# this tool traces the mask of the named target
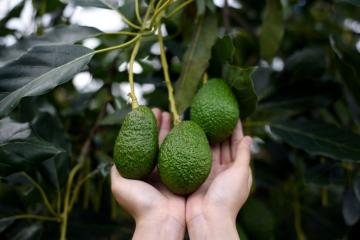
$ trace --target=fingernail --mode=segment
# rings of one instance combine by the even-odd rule
[[[251,146],[252,142],[252,138],[248,136],[244,137],[242,141],[248,146]]]

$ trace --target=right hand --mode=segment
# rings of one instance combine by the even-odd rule
[[[186,221],[190,236],[195,232],[200,231],[194,228],[206,225],[205,229],[200,230],[204,233],[208,230],[217,230],[218,233],[221,232],[222,224],[227,224],[226,229],[227,239],[238,239],[235,225],[236,217],[240,209],[247,199],[249,195],[252,183],[252,178],[250,166],[250,146],[252,141],[250,137],[244,137],[240,121],[239,121],[231,138],[222,143],[212,146],[213,163],[211,171],[208,178],[199,189],[188,197],[186,205]],[[216,234],[212,234],[212,239],[216,239]],[[232,230],[234,238],[229,235]],[[216,226],[211,226],[213,224]]]

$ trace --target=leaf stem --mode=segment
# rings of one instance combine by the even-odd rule
[[[62,217],[62,223],[61,227],[60,238],[61,240],[65,240],[66,238],[67,226],[68,222],[69,204],[69,200],[71,191],[71,187],[75,176],[77,172],[81,169],[82,164],[80,163],[78,163],[71,171],[69,175],[69,179],[66,187],[66,191],[65,195],[64,206]]]
[[[135,94],[134,83],[134,75],[133,68],[135,60],[136,57],[140,47],[142,33],[146,27],[146,25],[149,15],[153,8],[154,2],[154,0],[151,0],[144,17],[142,21],[142,24],[139,35],[131,54],[129,62],[129,76],[130,92],[128,95],[130,96],[131,100],[132,109],[136,109],[139,105]]]
[[[37,189],[41,195],[43,199],[45,205],[49,211],[53,216],[58,216],[58,215],[53,208],[50,203],[45,192],[41,186],[36,182],[25,172],[23,172],[23,174]]]
[[[149,30],[150,31],[145,31],[141,33],[137,32],[126,31],[112,32],[104,32],[93,35],[93,37],[96,37],[104,35],[121,35],[132,36],[136,36],[140,34],[144,36],[149,35],[151,35],[153,32]]]
[[[203,76],[203,84],[206,84],[208,81],[208,75],[206,71]]]
[[[166,85],[168,90],[168,94],[170,106],[170,109],[173,116],[174,125],[176,125],[180,123],[180,119],[179,115],[177,111],[176,105],[173,92],[174,92],[173,89],[169,75],[168,68],[164,46],[162,33],[161,30],[161,25],[159,21],[157,28],[158,30],[158,40],[160,47],[160,54],[163,71],[164,76]]]
[[[106,48],[100,49],[95,51],[95,54],[101,53],[109,51],[115,50],[126,47],[132,44],[138,40],[141,36],[141,34],[136,35],[135,37],[128,41],[124,43],[114,46]]]
[[[91,172],[82,179],[79,181],[74,189],[72,197],[69,204],[69,211],[71,211],[76,199],[77,199],[78,194],[80,189],[85,182],[99,173],[99,169],[95,169],[95,170]]]
[[[171,12],[167,15],[163,17],[167,18],[170,18],[176,14],[188,5],[193,2],[195,1],[193,0],[188,0],[184,2],[177,7]]]
[[[165,8],[169,6],[168,5],[174,0],[167,0],[166,2],[157,9],[156,9],[151,21],[150,25],[151,27],[154,26],[157,21],[158,16],[162,13]]]
[[[298,240],[305,240],[306,238],[303,231],[301,221],[301,205],[299,201],[298,191],[298,187],[296,185],[293,193],[294,195],[293,203],[294,211],[294,226],[297,237]]]
[[[3,218],[0,219],[0,222],[8,221],[9,220],[26,219],[32,219],[44,221],[54,221],[59,222],[62,220],[58,217],[52,217],[39,215],[31,214],[18,214],[20,215],[16,215]]]
[[[142,24],[142,20],[140,14],[140,9],[139,0],[135,0],[135,11],[136,17],[139,23]]]
[[[130,91],[129,95],[131,99],[131,103],[132,109],[136,109],[139,106],[136,95],[135,96],[134,81],[134,77],[133,68],[136,56],[138,52],[140,45],[141,41],[139,40],[142,38],[138,38],[138,39],[136,42],[130,57],[129,64],[129,77]]]
[[[82,147],[81,150],[79,157],[78,162],[72,169],[69,174],[68,180],[66,188],[63,211],[61,216],[62,218],[62,223],[60,229],[60,238],[61,240],[65,240],[66,238],[67,231],[68,217],[70,210],[69,211],[70,196],[73,182],[76,175],[81,169],[83,165],[87,155],[89,152],[91,144],[91,142],[99,126],[99,124],[106,111],[106,108],[107,102],[106,102],[99,113],[95,123],[93,127],[91,128],[90,133]]]

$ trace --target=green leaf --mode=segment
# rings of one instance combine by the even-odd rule
[[[204,14],[206,9],[206,0],[196,0],[197,14],[199,16]]]
[[[31,125],[34,133],[42,139],[52,143],[55,146],[65,150],[68,153],[64,154],[60,154],[48,160],[43,162],[38,169],[46,180],[48,182],[58,189],[66,183],[66,182],[70,167],[70,161],[71,147],[70,143],[66,137],[65,130],[60,121],[57,117],[47,112],[40,112],[37,116],[33,121]]]
[[[215,58],[218,62],[223,64],[227,62],[231,62],[234,54],[235,50],[232,40],[228,35],[225,36],[221,38],[218,38],[215,44],[212,49],[212,58]]]
[[[123,121],[126,116],[131,110],[129,107],[124,107],[126,108],[123,108],[114,112],[115,113],[110,114],[105,117],[100,121],[100,125],[108,126],[109,125],[121,125]]]
[[[286,59],[284,69],[280,77],[280,81],[284,82],[295,81],[303,81],[316,79],[320,78],[323,74],[326,68],[326,58],[325,54],[323,50],[319,48],[305,48],[294,53]]]
[[[25,207],[23,201],[22,202],[21,192],[18,188],[9,184],[7,184],[0,182],[0,203],[1,201],[0,208],[0,216],[3,217],[13,215],[17,212],[19,212],[24,211]],[[1,221],[1,217],[0,219],[0,225],[4,224]]]
[[[359,7],[360,5],[360,0],[335,0],[335,2],[339,2],[340,3],[344,2],[352,4]]]
[[[57,155],[64,153],[64,150],[46,141],[36,138],[32,137],[30,138],[17,140],[4,143],[0,144],[0,175],[5,176],[15,172],[26,170],[36,167],[40,163]]]
[[[7,117],[8,118],[1,119],[0,122],[0,133],[1,131],[0,138],[0,144],[9,141],[19,139],[23,139],[29,137],[31,133],[31,131],[30,127],[28,123],[22,123],[16,122],[11,119]]]
[[[241,67],[248,66],[249,64],[253,65],[252,61],[258,59],[259,49],[259,45],[258,38],[251,33],[242,29],[235,36],[232,40],[235,48],[235,52],[233,62],[234,65],[241,66]]]
[[[216,16],[212,15],[210,15],[200,18],[196,25],[192,34],[191,40],[183,59],[182,71],[175,87],[175,98],[179,112],[183,112],[191,103],[193,97],[205,71],[208,65],[209,60],[211,56],[211,50],[217,38],[217,23]]]
[[[233,88],[239,105],[240,113],[240,117],[243,119],[249,116],[256,110],[257,102],[257,96],[254,88],[253,81],[251,77],[252,73],[256,70],[256,67],[242,68],[228,64],[224,68],[223,76],[227,83]]]
[[[260,101],[258,106],[258,110],[280,111],[287,110],[297,110],[311,111],[317,108],[321,108],[326,107],[335,102],[341,97],[341,92],[338,90],[342,87],[339,83],[333,82],[318,82],[312,81],[307,84],[302,83],[304,82],[298,82],[284,86],[282,86],[277,89],[270,95]]]
[[[11,239],[13,240],[32,239],[40,239],[41,235],[42,236],[41,232],[43,228],[43,226],[42,224],[37,222],[33,222],[33,223],[20,229],[13,235]]]
[[[270,128],[272,133],[279,137],[285,142],[296,148],[299,148],[313,154],[325,156],[336,160],[345,161],[360,162],[360,136],[353,133],[329,124],[312,121],[288,121],[290,122],[271,123]]]
[[[263,20],[263,23],[261,28],[260,39],[260,51],[261,57],[269,62],[271,61],[280,45],[284,34],[284,23],[283,16],[282,5],[280,0],[268,0],[267,3]]]
[[[244,228],[248,235],[250,239],[265,240],[269,240],[274,239],[274,235],[275,221],[274,217],[268,206],[261,201],[254,198],[249,198],[241,210],[239,217],[241,224]]]
[[[220,75],[222,70],[222,66],[226,63],[231,63],[234,55],[235,49],[232,40],[229,36],[228,37],[227,35],[222,38],[218,38],[215,44],[212,49],[212,51],[209,70],[211,74],[215,75],[216,76]]]
[[[351,226],[352,225],[356,224],[357,222],[360,218],[360,202],[357,198],[353,189],[354,188],[350,188],[345,191],[343,203],[342,211],[346,224]]]
[[[62,26],[51,29],[45,33],[41,36],[34,34],[26,38],[21,39],[17,43],[10,47],[0,49],[0,67],[18,58],[27,52],[31,48],[35,46],[43,45],[62,44],[72,44],[74,43],[95,35],[100,31],[94,28],[74,25],[68,26]]]
[[[9,113],[18,103],[23,98],[29,96],[34,96],[42,94],[70,80],[74,75],[82,70],[88,63],[94,54],[92,50],[81,46],[73,45],[56,45],[54,46],[38,46],[33,48],[26,54],[19,59],[1,68],[0,69],[0,92],[9,92],[5,97],[0,100],[0,116],[3,116]]]
[[[358,200],[360,201],[360,175],[358,176],[354,179],[354,184],[353,186],[354,192]]]
[[[333,58],[334,62],[334,66],[335,66],[339,76],[340,80],[344,83],[351,94],[360,107],[360,71],[358,67],[360,60],[359,54],[355,48],[355,46],[350,47],[339,44],[337,44],[333,38],[330,38],[330,43],[335,55]]]
[[[346,176],[345,169],[341,168],[338,163],[330,162],[332,163],[325,163],[319,164],[309,169],[305,172],[305,182],[310,183],[322,186],[336,185],[341,185],[346,183]]]

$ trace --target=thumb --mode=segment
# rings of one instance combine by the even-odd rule
[[[252,141],[251,137],[247,136],[245,136],[240,142],[237,147],[236,150],[235,165],[243,167],[248,167],[250,162],[251,155],[250,148]]]

